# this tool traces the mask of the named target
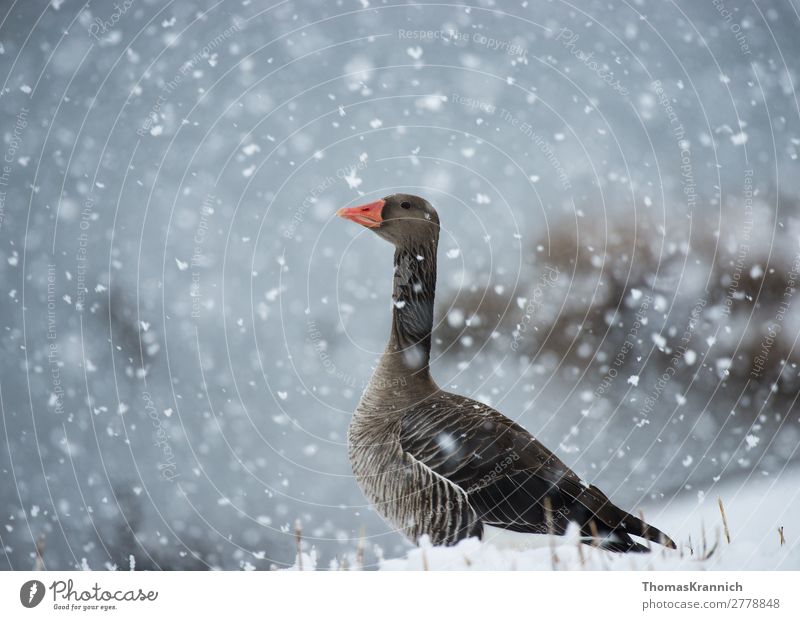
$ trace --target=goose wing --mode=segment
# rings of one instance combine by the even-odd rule
[[[598,544],[614,551],[646,550],[629,538],[631,533],[672,546],[672,542],[659,531],[617,507],[597,488],[584,482],[557,457],[522,427],[486,405],[461,396],[441,393],[422,405],[406,411],[401,420],[400,445],[405,452],[463,490],[467,495],[469,502],[483,523],[518,532],[563,534],[570,522],[576,523],[585,537],[599,536]]]

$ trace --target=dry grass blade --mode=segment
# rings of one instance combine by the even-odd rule
[[[555,533],[552,512],[552,503],[550,497],[544,497],[544,506],[551,559],[551,564],[552,570],[557,570],[558,560],[555,547],[555,538],[554,540]]]
[[[360,529],[359,540],[358,545],[356,551],[356,562],[359,570],[364,570],[364,558],[365,536],[365,531],[363,525]]]
[[[598,528],[594,520],[589,521],[589,525],[592,537],[592,542],[593,546],[598,547],[600,546],[600,537]]]
[[[297,564],[298,570],[303,571],[302,550],[302,532],[301,525],[298,519],[295,524],[295,538],[296,544]]]
[[[731,540],[730,532],[729,530],[727,518],[722,499],[718,497],[718,503],[722,519],[724,531],[725,536],[728,543],[730,544]]]
[[[705,526],[703,518],[701,520],[701,535],[702,533],[701,542],[701,557],[705,559],[707,552],[707,542]]]
[[[710,559],[718,549],[719,542],[717,541],[710,549],[699,558],[700,561],[704,561]]]
[[[601,537],[596,523],[594,520],[590,520],[589,523],[590,530],[592,537],[592,546],[599,550],[600,548]],[[604,571],[608,569],[605,560],[603,553],[599,553],[599,559],[601,566]]]
[[[583,549],[583,544],[579,538],[576,543],[577,545],[578,554],[581,566],[583,569],[585,566],[586,560]]]
[[[44,570],[44,560],[45,538],[42,533],[38,538],[35,546],[36,554],[34,566],[34,570]]]
[[[709,549],[705,548],[707,547],[705,535],[705,530],[703,527],[703,545],[702,550],[697,560],[702,562],[711,558],[716,552],[719,548],[720,542],[719,530],[715,528],[715,540],[713,545]]]

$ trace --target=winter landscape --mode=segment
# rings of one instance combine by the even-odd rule
[[[198,2],[26,0],[0,6],[0,106],[3,116],[0,186],[0,569],[273,570],[800,570],[800,174],[800,103],[797,96],[800,15],[796,1],[622,2],[440,2],[203,0]],[[496,408],[536,436],[579,475],[626,509],[671,535],[679,549],[617,555],[578,543],[576,534],[541,538],[539,547],[520,551],[473,538],[450,547],[413,546],[371,506],[354,479],[348,456],[347,426],[383,349],[391,324],[392,250],[383,239],[335,216],[336,211],[399,192],[425,196],[442,218],[431,365],[437,384]]]

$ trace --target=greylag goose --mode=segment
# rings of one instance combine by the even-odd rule
[[[348,434],[349,458],[358,485],[380,514],[414,543],[426,534],[435,545],[451,545],[471,535],[483,538],[490,528],[525,534],[564,534],[570,522],[577,525],[582,541],[614,552],[647,551],[645,546],[631,539],[632,535],[673,548],[675,543],[659,530],[611,503],[601,490],[585,482],[521,426],[483,403],[442,390],[432,379],[429,367],[436,281],[439,216],[429,202],[415,195],[395,194],[366,205],[340,209],[337,215],[365,226],[395,246],[392,321],[388,343],[351,420]]]

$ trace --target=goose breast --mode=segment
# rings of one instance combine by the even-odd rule
[[[434,545],[448,545],[470,536],[482,536],[482,526],[464,490],[403,449],[401,444],[402,418],[389,416],[382,417],[361,413],[357,410],[349,428],[349,455],[353,471],[361,490],[383,518],[415,544],[422,535],[428,535]]]

